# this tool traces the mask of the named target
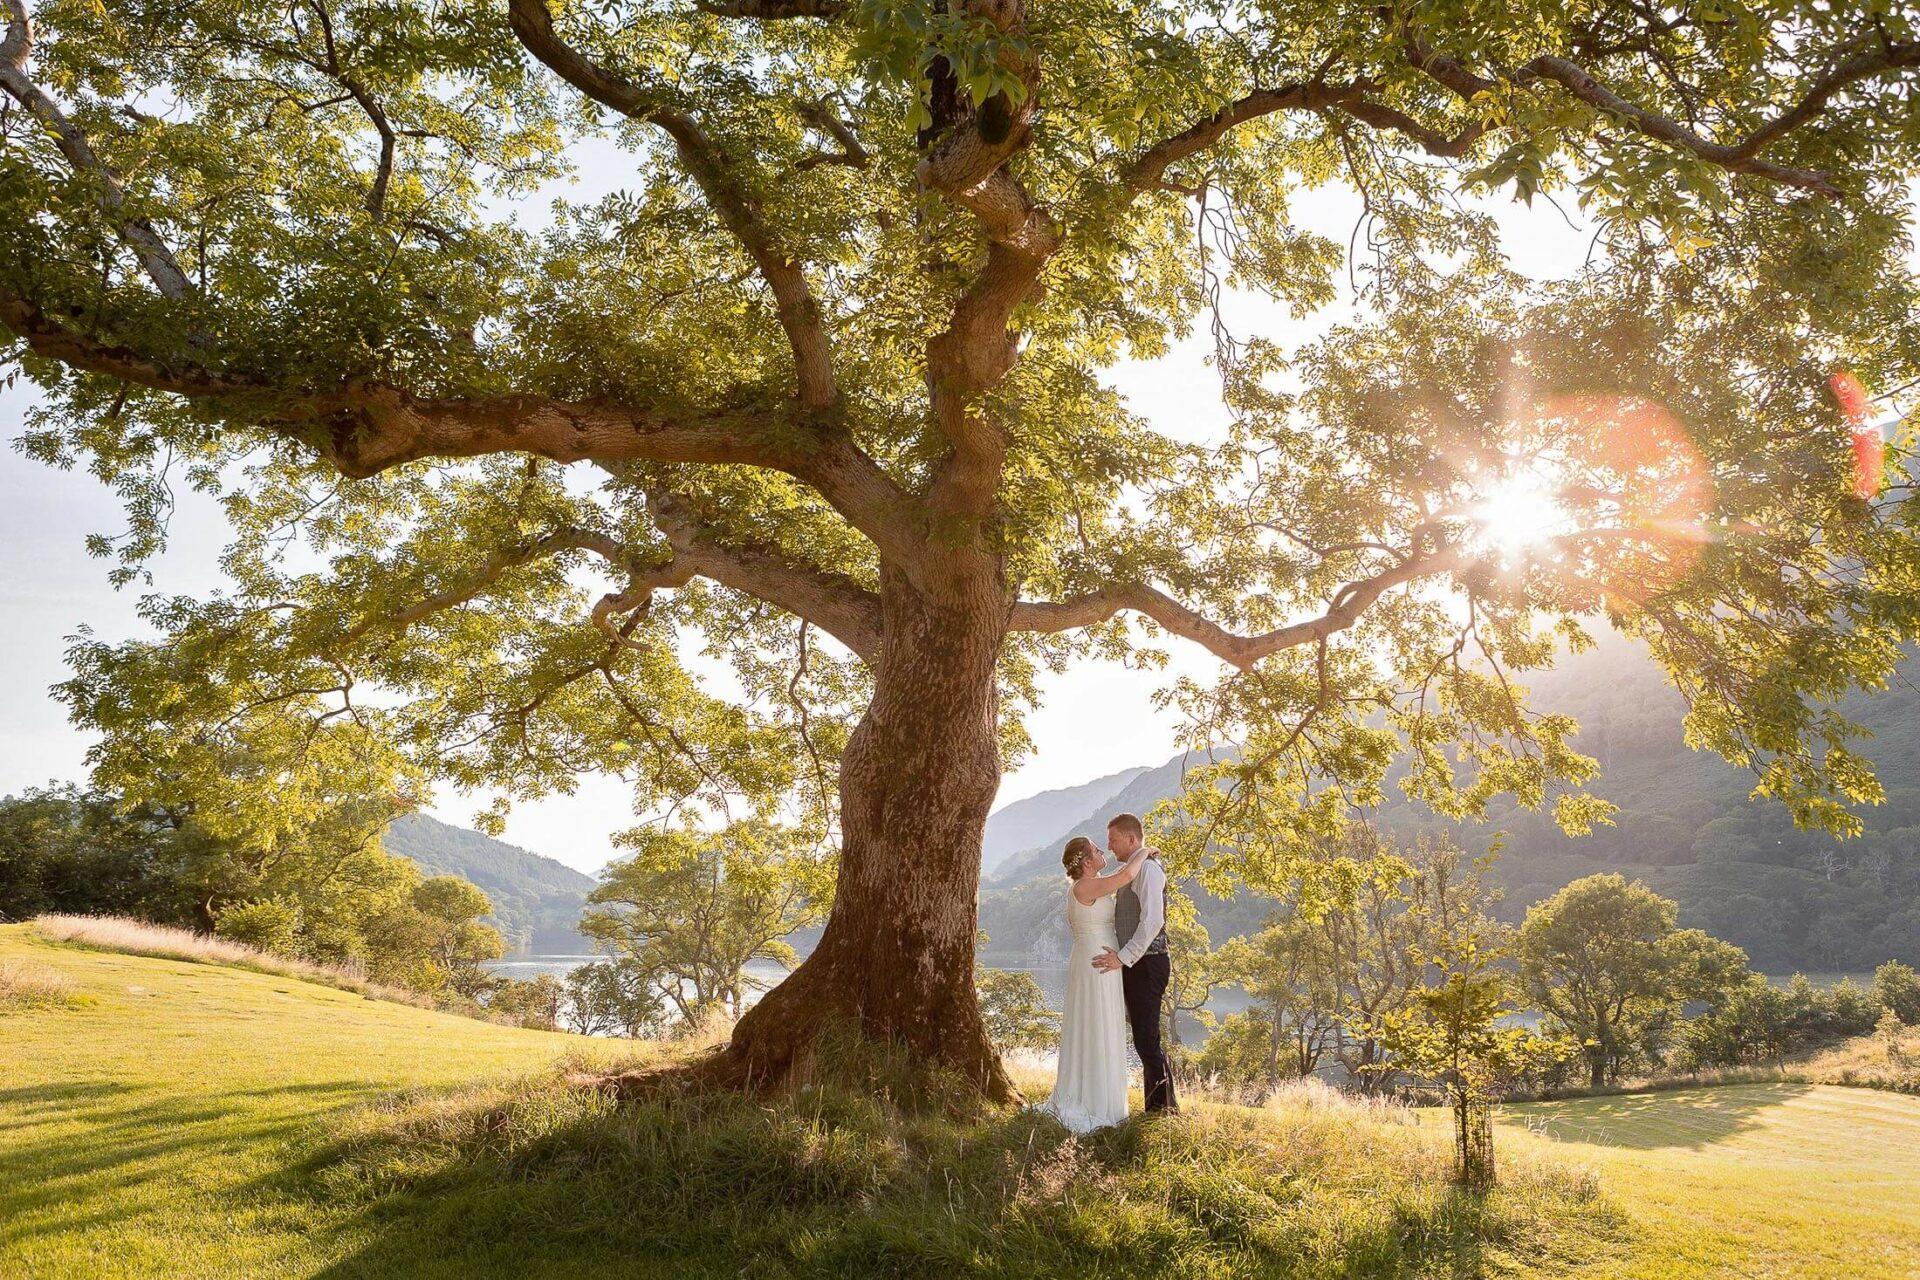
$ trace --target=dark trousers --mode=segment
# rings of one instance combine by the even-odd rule
[[[1170,958],[1166,953],[1145,955],[1122,971],[1124,1001],[1136,1051],[1142,1063],[1145,1107],[1148,1112],[1170,1112],[1178,1110],[1170,1070],[1161,1039],[1161,1008],[1170,978]]]

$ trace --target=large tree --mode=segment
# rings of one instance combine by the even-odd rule
[[[1854,487],[1845,420],[1823,388],[1838,364],[1876,388],[1906,383],[1920,363],[1907,254],[1920,44],[1909,12],[1799,0],[1342,0],[1304,5],[1196,0],[533,0],[115,0],[0,0],[0,324],[45,399],[24,440],[36,457],[86,464],[127,494],[130,527],[96,544],[130,581],[163,538],[173,481],[220,493],[235,529],[227,594],[146,601],[162,643],[75,645],[75,714],[104,735],[97,771],[132,795],[189,780],[229,801],[269,801],[314,750],[511,798],[566,789],[584,771],[627,772],[643,810],[743,804],[832,827],[841,854],[832,917],[812,956],[740,1022],[718,1078],[779,1078],[823,1022],[845,1018],[1004,1093],[972,989],[979,834],[1039,670],[1090,653],[1152,661],[1163,633],[1210,649],[1223,678],[1174,689],[1203,739],[1242,746],[1195,794],[1209,824],[1261,835],[1212,845],[1211,871],[1277,881],[1403,758],[1409,791],[1454,816],[1511,792],[1578,829],[1602,816],[1564,718],[1529,713],[1514,679],[1596,618],[1644,637],[1692,700],[1694,739],[1749,767],[1804,819],[1842,828],[1876,786],[1826,702],[1884,678],[1920,612],[1912,543]],[[1100,374],[1120,358],[1158,356],[1211,310],[1230,431],[1203,444],[1137,417]],[[1581,201],[1597,234],[1587,263],[1550,288],[1513,276],[1481,193]],[[1258,294],[1309,312],[1351,287],[1359,317],[1298,354],[1232,331],[1233,299]],[[1301,228],[1289,207],[1328,183],[1357,193],[1364,215],[1349,246]],[[569,164],[629,175],[617,195],[521,216]],[[218,761],[272,747],[290,762],[238,788]],[[703,642],[739,688],[681,665]]]

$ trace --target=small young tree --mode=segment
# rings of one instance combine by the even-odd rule
[[[976,985],[982,1015],[992,1042],[1001,1050],[1018,1049],[1043,1050],[1058,1043],[1060,1015],[1046,1005],[1044,991],[1030,973],[981,967],[976,973]]]
[[[1571,1046],[1508,1021],[1516,1009],[1512,979],[1498,964],[1506,953],[1492,942],[1495,930],[1482,918],[1475,918],[1429,956],[1437,981],[1418,990],[1411,1005],[1387,1013],[1375,1033],[1399,1068],[1442,1085],[1452,1112],[1455,1143],[1455,1176],[1475,1189],[1492,1186],[1496,1175],[1492,1130],[1492,1108],[1513,1081],[1572,1052]]]

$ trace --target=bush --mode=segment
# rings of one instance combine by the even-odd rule
[[[261,901],[237,903],[222,910],[217,917],[216,934],[256,950],[290,958],[299,957],[301,915],[299,909],[292,904],[270,899]]]
[[[1881,1008],[1890,1010],[1907,1026],[1920,1026],[1920,977],[1911,966],[1896,960],[1889,960],[1875,971],[1874,999]]]

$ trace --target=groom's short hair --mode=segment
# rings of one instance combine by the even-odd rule
[[[1108,824],[1108,831],[1116,831],[1139,838],[1144,839],[1144,829],[1142,821],[1139,817],[1131,813],[1121,813],[1110,820]]]

